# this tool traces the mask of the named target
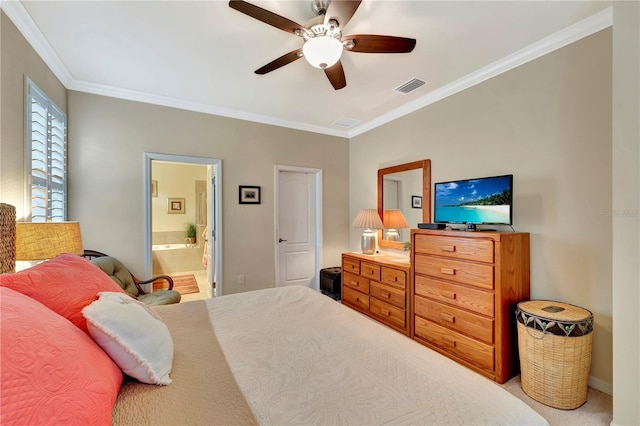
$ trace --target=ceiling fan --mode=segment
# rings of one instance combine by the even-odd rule
[[[382,35],[353,35],[343,36],[341,31],[348,23],[358,8],[362,0],[312,0],[312,9],[317,16],[308,21],[305,25],[301,25],[286,18],[245,1],[237,0],[230,0],[229,7],[272,26],[302,38],[304,42],[303,46],[280,57],[256,70],[255,74],[266,74],[303,57],[314,67],[323,69],[335,90],[343,89],[346,85],[346,79],[340,59],[343,51],[348,51],[364,53],[407,53],[412,51],[416,43],[416,39]]]

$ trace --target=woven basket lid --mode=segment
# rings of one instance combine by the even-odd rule
[[[592,317],[592,313],[585,309],[569,304],[555,301],[537,300],[532,300],[518,303],[518,309],[531,315],[556,321],[567,322],[579,322]]]

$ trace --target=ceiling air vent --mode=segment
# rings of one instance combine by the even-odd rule
[[[339,119],[332,123],[337,126],[346,127],[351,127],[361,122],[360,121],[360,120],[355,119],[346,117],[342,117]]]
[[[416,78],[414,78],[393,90],[403,94],[407,94],[416,89],[427,83],[426,81]]]

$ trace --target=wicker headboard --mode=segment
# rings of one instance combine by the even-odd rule
[[[15,271],[15,248],[16,210],[14,206],[0,202],[0,273],[11,273]]]

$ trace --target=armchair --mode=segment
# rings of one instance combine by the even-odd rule
[[[167,275],[159,275],[146,280],[139,280],[117,259],[100,252],[93,250],[84,250],[82,256],[90,261],[113,279],[127,294],[148,305],[163,305],[179,303],[181,299],[181,294],[173,289],[173,279]],[[169,283],[169,288],[148,293],[140,285],[152,283],[160,280],[164,280]]]

